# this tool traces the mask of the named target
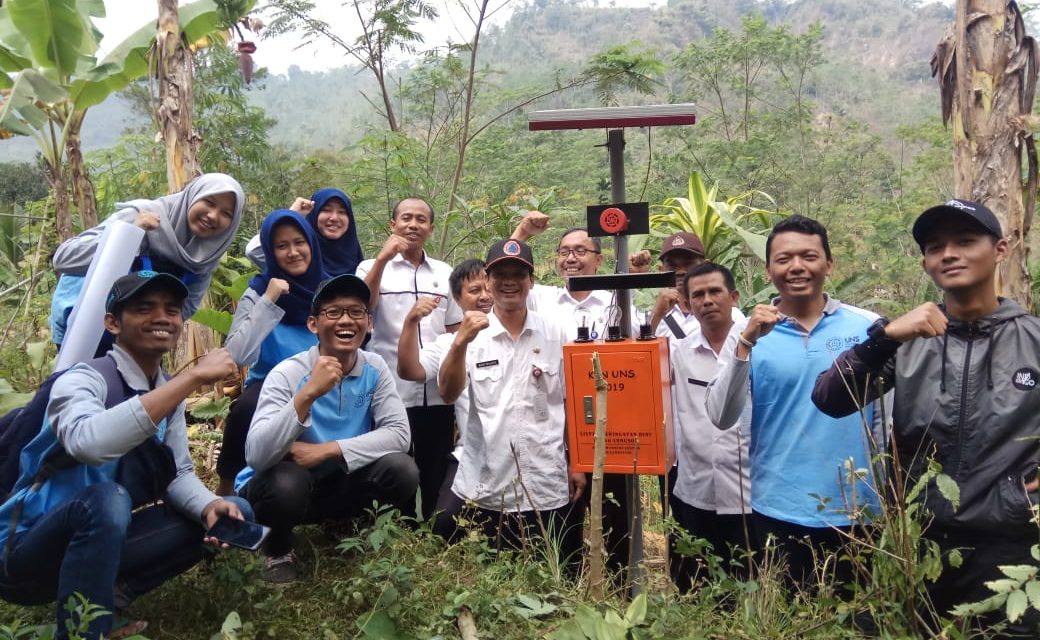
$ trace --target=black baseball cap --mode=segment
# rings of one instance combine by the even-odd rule
[[[183,301],[188,295],[188,290],[181,280],[172,274],[147,270],[137,272],[122,276],[114,282],[106,301],[106,312],[111,313],[115,307],[128,301],[136,296],[154,288],[165,288],[175,293]]]
[[[928,209],[921,214],[914,223],[912,230],[913,237],[923,252],[925,243],[934,232],[955,219],[968,220],[978,227],[980,231],[990,234],[999,239],[1004,237],[999,221],[989,208],[976,202],[960,199],[953,199],[945,203]]]
[[[369,288],[363,279],[351,274],[344,274],[327,279],[319,284],[314,296],[311,307],[311,315],[316,316],[322,303],[339,296],[357,297],[364,301],[366,308],[369,304],[371,293]]]
[[[534,262],[532,250],[526,243],[512,239],[496,241],[490,248],[485,261],[486,265],[486,269],[490,271],[493,265],[507,261],[514,261],[523,264],[533,273],[534,269]]]

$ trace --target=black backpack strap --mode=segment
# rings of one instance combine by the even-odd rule
[[[110,354],[89,361],[85,363],[103,376],[106,386],[105,408],[110,409],[138,393],[127,384],[119,371],[114,359]],[[43,460],[33,479],[30,490],[37,491],[48,480],[60,471],[71,467],[79,463],[61,445]],[[24,507],[24,500],[19,499],[12,510],[7,541],[4,552],[4,562],[9,553],[17,526]],[[51,375],[47,382],[52,384],[64,371]],[[52,387],[47,386],[47,400],[49,404],[50,391]]]
[[[90,360],[86,364],[101,374],[106,384],[107,390],[105,404],[106,409],[111,408],[138,394],[138,392],[129,386],[119,371],[114,358],[110,354]]]
[[[686,334],[670,312],[663,318],[663,320],[672,332],[675,337],[680,340],[685,338]]]

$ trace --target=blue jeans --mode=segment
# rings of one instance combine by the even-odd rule
[[[122,486],[112,481],[89,486],[46,514],[28,530],[15,536],[0,575],[0,597],[15,604],[36,605],[56,601],[57,639],[67,638],[66,620],[71,617],[64,607],[70,596],[78,592],[90,602],[110,612],[185,571],[207,555],[202,539],[203,526],[165,505],[156,505],[131,513],[131,497]],[[84,637],[92,640],[110,632],[113,622],[113,615],[104,615],[91,622]],[[246,500],[230,497],[248,520],[252,518],[252,510]],[[120,601],[116,602],[117,587]]]

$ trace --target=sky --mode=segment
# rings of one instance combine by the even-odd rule
[[[257,38],[257,50],[253,57],[257,66],[266,67],[272,74],[284,74],[293,64],[305,70],[316,71],[352,64],[354,60],[344,56],[342,50],[332,45],[310,45],[300,48],[299,38],[289,34],[270,39]],[[105,36],[101,44],[102,51],[106,53],[141,26],[157,18],[157,5],[156,0],[104,0],[108,18],[97,20],[97,26]],[[473,26],[462,6],[474,7],[477,0],[430,0],[440,14],[438,20],[419,26],[427,46],[441,45],[449,41],[460,42],[468,40],[472,35]],[[341,0],[314,0],[318,10],[317,17],[337,27],[335,33],[350,42],[360,34],[351,3],[344,7]],[[493,24],[502,24],[509,16],[509,0],[492,0],[490,7],[497,10],[489,21]],[[610,5],[649,7],[662,5],[665,0],[611,0]],[[264,0],[259,0],[257,4],[262,5]]]

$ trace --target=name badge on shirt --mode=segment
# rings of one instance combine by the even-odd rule
[[[547,387],[542,375],[542,370],[537,367],[533,367],[532,372],[532,377],[536,390],[533,400],[533,407],[535,418],[538,422],[546,422],[549,418],[548,412],[547,391]]]
[[[709,382],[692,378],[688,378],[688,383],[699,386],[707,387],[709,384]]]
[[[544,422],[549,419],[548,412],[547,394],[544,389],[540,388],[536,393],[533,402],[533,404],[535,419],[540,422]]]
[[[499,359],[491,360],[476,363],[476,368],[484,368],[492,366],[495,366],[499,364]]]

